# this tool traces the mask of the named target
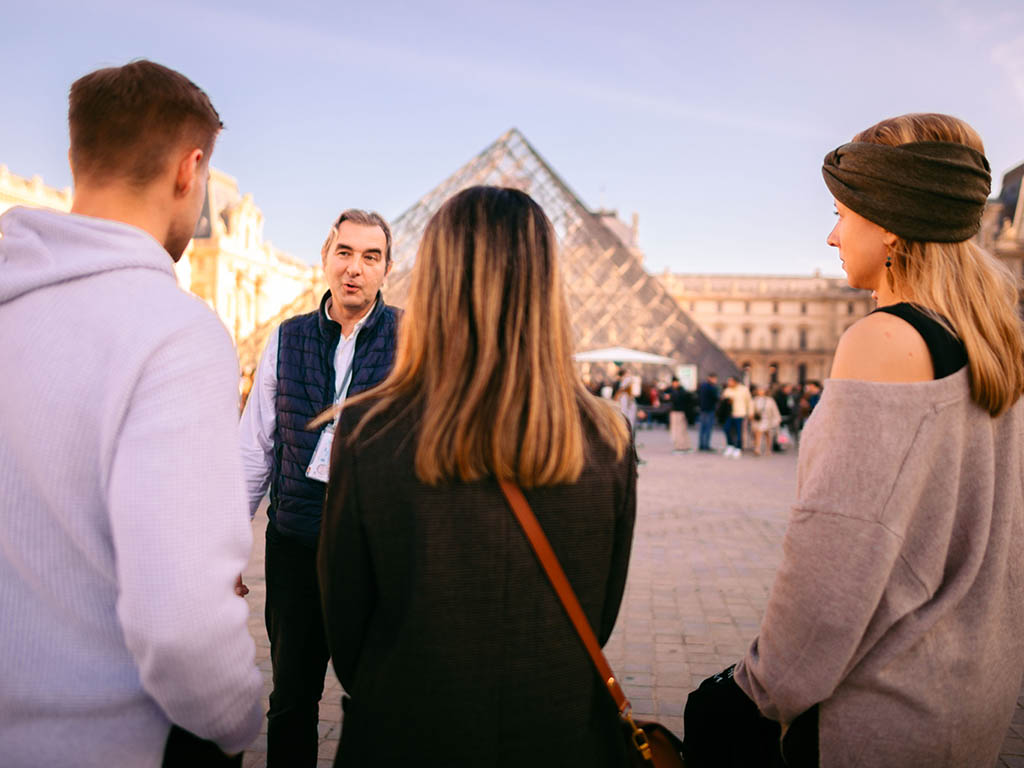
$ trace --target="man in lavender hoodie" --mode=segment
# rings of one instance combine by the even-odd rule
[[[0,660],[0,761],[6,766],[150,766],[234,762],[259,731],[261,682],[247,625],[248,609],[233,587],[250,554],[251,540],[237,441],[237,362],[229,336],[209,308],[177,286],[172,268],[192,236],[203,203],[211,150],[222,123],[204,92],[178,73],[145,60],[91,73],[71,85],[69,117],[75,195],[71,214],[14,207],[0,218],[0,367]]]

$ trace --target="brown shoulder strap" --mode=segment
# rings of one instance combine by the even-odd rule
[[[585,614],[548,540],[519,487],[510,481],[499,480],[500,487],[565,609],[599,674],[606,685],[620,713],[629,713],[630,704],[609,665]]]

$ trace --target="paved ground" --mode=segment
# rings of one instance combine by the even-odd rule
[[[731,460],[716,454],[672,455],[665,429],[639,432],[640,454],[647,463],[640,468],[638,521],[626,593],[616,630],[605,649],[611,664],[621,678],[638,715],[653,716],[682,734],[682,711],[687,693],[706,677],[737,661],[755,636],[779,558],[789,507],[795,492],[795,453]],[[267,521],[262,513],[255,523],[254,557],[244,579],[250,588],[250,628],[257,644],[258,660],[265,677],[265,695],[270,691],[269,648],[263,621],[263,531]],[[320,766],[329,766],[335,754],[340,727],[339,684],[330,670],[320,711]],[[1024,689],[1021,696],[997,768],[1024,768]],[[265,764],[265,730],[246,754],[244,765],[262,768]],[[715,446],[725,445],[720,432],[716,431]]]

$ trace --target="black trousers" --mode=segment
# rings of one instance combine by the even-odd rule
[[[316,550],[280,533],[271,521],[267,527],[265,556],[266,588],[265,618],[270,644],[273,673],[273,690],[269,698],[267,743],[268,749],[268,768],[315,766],[317,761],[319,707],[329,656],[322,616],[320,593],[316,570]]]

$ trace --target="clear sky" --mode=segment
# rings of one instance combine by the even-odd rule
[[[543,0],[392,2],[217,0],[156,3],[143,0],[5,2],[0,19],[0,161],[22,177],[40,173],[50,186],[68,186],[66,96],[71,81],[90,70],[144,56],[182,71],[207,91],[227,126],[213,155],[213,165],[234,176],[265,213],[265,237],[296,256],[313,262],[332,218],[344,207],[370,207],[393,219],[513,125],[517,126],[588,206],[616,208],[626,221],[634,210],[640,215],[640,242],[651,270],[841,274],[836,254],[823,241],[833,222],[831,199],[820,177],[824,154],[880,118],[911,111],[946,111],[968,120],[984,137],[997,193],[1002,172],[1024,160],[1024,2],[1017,0],[865,0],[858,2],[620,2]]]

